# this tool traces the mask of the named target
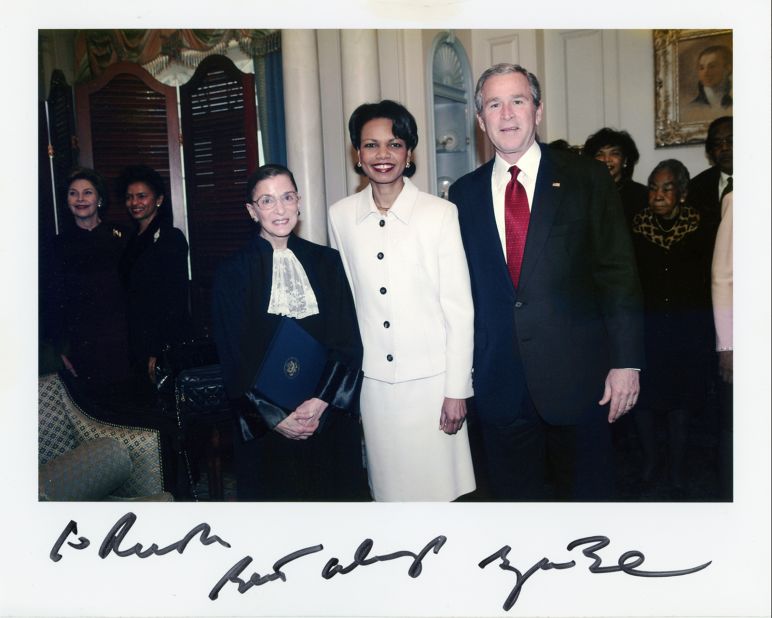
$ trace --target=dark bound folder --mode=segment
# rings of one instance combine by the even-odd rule
[[[283,317],[271,341],[251,389],[254,395],[261,396],[270,402],[288,411],[294,411],[299,404],[313,396],[327,361],[327,349],[291,318]]]

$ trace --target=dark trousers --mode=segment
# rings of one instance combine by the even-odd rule
[[[578,425],[561,426],[548,424],[539,415],[530,397],[526,394],[521,416],[510,425],[480,424],[483,450],[483,457],[493,499],[505,501],[541,501],[545,500],[602,501],[613,499],[613,458],[610,429],[606,409],[598,409],[598,417]]]

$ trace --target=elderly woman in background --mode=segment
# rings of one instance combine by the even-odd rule
[[[292,232],[298,223],[300,198],[292,172],[280,165],[263,165],[248,179],[246,209],[258,227],[252,242],[224,262],[216,274],[213,291],[213,327],[226,390],[238,414],[234,442],[239,500],[356,500],[369,498],[361,456],[361,430],[358,413],[362,350],[353,301],[338,252],[300,238]],[[313,397],[301,403],[295,410],[283,410],[267,401],[245,400],[282,317],[293,319],[328,350],[328,360]]]
[[[422,192],[408,179],[416,171],[412,158],[418,139],[415,119],[401,104],[387,100],[358,107],[349,120],[350,138],[359,158],[355,169],[371,181],[364,190],[329,207],[330,244],[339,249],[354,295],[364,347],[364,380],[361,403],[369,479],[374,498],[379,501],[450,501],[476,489],[466,425],[466,399],[472,395],[471,376],[473,342],[473,311],[468,270],[460,235],[456,209],[450,202]]]
[[[118,271],[120,257],[126,245],[126,234],[121,228],[102,221],[107,207],[108,193],[103,178],[93,170],[85,168],[75,168],[68,177],[66,203],[72,217],[63,221],[61,231],[54,242],[50,274],[46,275],[49,294],[40,301],[44,312],[43,321],[49,325],[49,336],[53,340],[65,368],[85,386],[98,388],[119,383],[128,378],[128,360],[125,301]]]
[[[632,224],[633,217],[648,205],[648,192],[645,186],[632,180],[634,169],[639,159],[639,153],[633,138],[625,131],[619,131],[605,127],[588,137],[582,150],[583,154],[600,161],[606,165],[619,192],[628,225]]]
[[[671,159],[657,164],[649,178],[649,206],[634,217],[632,232],[644,297],[647,366],[641,377],[641,393],[634,417],[644,455],[642,478],[645,484],[653,482],[659,460],[657,426],[657,418],[664,416],[667,422],[670,484],[676,498],[685,492],[685,459],[690,415],[704,406],[711,348],[713,342],[710,291],[711,236],[697,210],[685,204],[690,174],[681,162]]]
[[[190,323],[188,305],[188,270],[187,266],[188,244],[182,232],[173,226],[171,206],[166,197],[165,183],[158,171],[143,165],[127,167],[118,180],[118,192],[124,199],[127,210],[136,225],[136,231],[129,241],[120,263],[120,269],[127,295],[127,310],[129,334],[129,349],[139,395],[151,396],[157,359],[165,345],[177,343],[189,336]]]

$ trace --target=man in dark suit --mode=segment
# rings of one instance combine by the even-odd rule
[[[720,208],[722,196],[732,191],[733,157],[733,116],[723,116],[716,119],[709,125],[705,148],[711,167],[694,177],[690,182],[687,196],[688,204],[698,210],[708,226],[710,226],[714,234],[717,229],[721,218]]]
[[[461,229],[470,271],[475,310],[474,382],[476,414],[482,434],[483,456],[477,464],[487,470],[493,498],[509,500],[564,499],[599,500],[612,498],[613,472],[609,425],[635,406],[639,386],[638,371],[643,365],[643,354],[640,287],[631,244],[618,194],[605,167],[596,160],[552,149],[536,142],[536,131],[542,117],[541,93],[537,78],[519,65],[499,64],[484,72],[477,84],[475,99],[478,123],[495,147],[495,158],[459,180],[450,188],[449,199],[458,206]],[[548,466],[554,492],[545,493]]]

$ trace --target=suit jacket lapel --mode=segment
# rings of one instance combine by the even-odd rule
[[[536,184],[523,259],[518,290],[522,291],[527,286],[542,252],[563,196],[561,177],[551,157],[548,146],[540,145],[541,151],[541,159],[537,176]]]
[[[493,275],[501,281],[501,285],[505,287],[514,297],[515,291],[508,269],[495,219],[491,186],[491,180],[494,158],[476,170],[476,181],[475,194],[485,196],[480,209],[476,214],[480,228],[480,235],[483,240],[482,245],[485,251],[484,259],[490,266]]]

